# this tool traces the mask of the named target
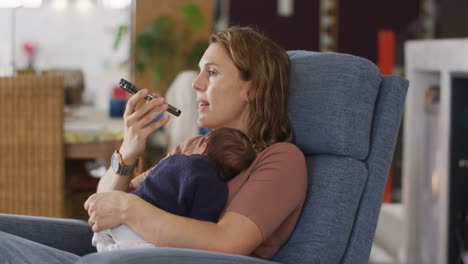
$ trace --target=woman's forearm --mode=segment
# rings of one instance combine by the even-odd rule
[[[242,255],[249,255],[262,242],[262,237],[258,229],[250,220],[240,215],[235,216],[229,220],[221,220],[217,223],[202,221],[197,220],[172,214],[158,208],[144,201],[140,198],[132,195],[128,204],[128,208],[122,215],[122,223],[127,225],[133,230],[139,234],[147,241],[159,246],[198,249]],[[242,223],[245,219],[249,222],[247,226]]]
[[[144,202],[139,198],[135,196],[129,204],[128,211],[123,214],[123,222],[142,236],[147,241],[159,246],[173,247],[206,249],[208,250],[221,251],[217,248],[214,248],[209,241],[219,241],[218,236],[219,230],[216,223],[198,221],[170,214],[148,203]],[[192,237],[198,237],[197,241],[190,241]],[[159,219],[156,221],[153,219]]]
[[[97,192],[103,192],[115,190],[126,191],[128,191],[129,185],[131,178],[130,176],[124,176],[116,175],[112,169],[113,168],[109,168],[106,172],[104,176],[100,179],[99,184],[98,182]]]

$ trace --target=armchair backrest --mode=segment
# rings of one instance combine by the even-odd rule
[[[321,53],[306,51],[290,51],[291,69],[288,110],[296,136],[296,144],[303,152],[306,158],[309,181],[307,198],[302,215],[292,236],[273,259],[282,263],[367,263],[374,235],[380,209],[384,187],[400,124],[408,83],[405,79],[395,76],[382,76],[375,64],[363,58],[345,54],[333,53]]]

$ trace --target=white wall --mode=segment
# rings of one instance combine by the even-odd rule
[[[69,1],[68,6],[62,9],[54,8],[53,2],[46,1],[40,8],[21,8],[16,10],[16,21],[15,56],[17,68],[25,68],[27,64],[26,56],[22,48],[24,41],[36,42],[38,49],[35,66],[40,70],[54,68],[79,68],[84,72],[85,82],[85,91],[83,99],[101,109],[107,109],[111,88],[122,78],[129,78],[129,66],[118,66],[128,58],[130,46],[130,31],[125,34],[121,45],[117,51],[113,50],[113,43],[119,25],[123,24],[130,25],[130,9],[105,9],[94,2],[89,2],[88,8],[80,9],[77,5],[78,1]],[[12,27],[13,9],[0,9],[0,75],[4,75],[9,71],[11,59]]]

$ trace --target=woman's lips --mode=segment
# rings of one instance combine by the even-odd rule
[[[208,109],[209,105],[207,101],[198,101],[198,111],[201,112],[206,111],[204,110]]]

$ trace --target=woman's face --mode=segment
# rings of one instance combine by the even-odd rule
[[[246,132],[246,124],[248,109],[248,100],[247,93],[250,85],[250,81],[246,81],[241,79],[239,71],[230,58],[224,47],[220,44],[216,43],[212,43],[207,49],[201,59],[199,66],[201,71],[191,86],[196,90],[198,109],[198,126],[208,128],[216,128],[225,127],[234,128]]]

